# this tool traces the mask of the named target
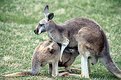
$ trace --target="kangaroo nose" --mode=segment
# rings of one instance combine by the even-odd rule
[[[38,34],[38,29],[33,31],[35,32],[33,33]]]

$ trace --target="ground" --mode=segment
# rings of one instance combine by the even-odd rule
[[[106,34],[107,37],[110,45],[110,53],[113,59],[120,69],[121,69],[121,43],[120,45],[121,39],[121,1],[119,0],[42,0],[0,0],[0,75],[10,73],[24,71],[29,70],[31,67],[31,59],[33,52],[33,51],[38,44],[43,41],[47,39],[48,37],[46,33],[39,35],[35,35],[33,31],[38,23],[40,19],[44,18],[43,9],[44,7],[47,3],[50,7],[50,12],[52,12],[55,14],[54,21],[57,23],[63,23],[63,22],[72,18],[79,17],[83,17],[92,19],[98,22],[102,27],[102,28]],[[91,73],[90,78],[93,80],[119,80],[116,78],[109,72],[107,70],[99,61],[96,65],[92,66],[91,67]],[[48,73],[48,66],[46,66],[39,71],[41,74],[38,76],[19,77],[13,78],[6,78],[6,80],[78,80],[82,78],[73,77],[69,77],[61,78],[63,77],[52,78]],[[71,67],[74,68],[80,69],[80,58],[79,56]],[[4,79],[2,78],[2,76],[0,80]]]

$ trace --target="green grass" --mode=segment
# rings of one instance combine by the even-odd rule
[[[72,18],[79,17],[85,17],[93,19],[99,23],[101,25],[107,36],[110,44],[110,52],[113,59],[119,67],[121,70],[121,43],[120,45],[121,39],[121,1],[119,0],[42,0],[0,0],[0,74],[12,73],[15,72],[29,70],[31,65],[31,59],[34,48],[38,45],[38,43],[43,41],[47,39],[49,37],[45,34],[41,34],[40,36],[35,35],[33,31],[35,27],[39,21],[44,16],[42,12],[43,12],[43,9],[46,4],[49,4],[50,8],[50,11],[55,13],[55,17],[54,20],[58,23],[62,23],[67,20]],[[104,66],[103,66],[99,61],[97,65],[91,66],[92,71],[90,76],[92,80],[119,80],[112,75],[112,74],[108,72]],[[46,66],[40,70],[40,76],[19,77],[13,78],[6,78],[6,80],[53,80],[54,78],[51,77],[47,72],[47,66]],[[54,80],[78,80],[82,78],[71,77],[61,78],[63,77],[58,77]],[[80,68],[80,61],[79,57],[78,57],[75,62],[72,66],[72,68]]]

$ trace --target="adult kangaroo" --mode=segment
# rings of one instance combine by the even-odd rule
[[[90,57],[92,61],[92,64],[95,64],[98,60],[100,57],[103,64],[104,64],[109,71],[119,78],[121,78],[121,70],[115,65],[110,56],[109,51],[109,47],[107,39],[105,34],[101,28],[99,24],[92,20],[85,18],[75,18],[67,21],[63,24],[57,24],[52,20],[54,16],[54,13],[49,13],[49,8],[47,4],[44,9],[44,12],[45,18],[42,19],[36,27],[35,31],[34,29],[35,34],[39,34],[47,31],[49,38],[58,43],[61,44],[60,60],[61,62],[61,59],[63,52],[66,47],[70,47],[70,48],[74,47],[78,47],[78,50],[81,56],[81,67],[82,71],[81,76],[85,78],[89,78],[88,60],[89,58]]]

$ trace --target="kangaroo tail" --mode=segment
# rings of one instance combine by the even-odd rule
[[[116,66],[111,57],[109,51],[109,47],[107,39],[103,31],[102,33],[104,37],[104,47],[102,51],[102,52],[101,56],[102,55],[101,59],[102,57],[101,61],[108,70],[117,77],[120,78],[121,78],[121,70]]]
[[[18,72],[14,73],[4,75],[1,76],[5,77],[13,77],[26,76],[32,76],[32,73],[30,72]]]

